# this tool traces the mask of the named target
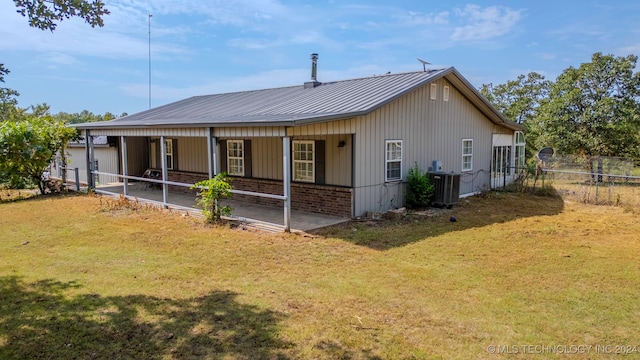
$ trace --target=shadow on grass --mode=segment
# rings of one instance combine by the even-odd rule
[[[0,282],[0,359],[110,359],[213,358],[286,359],[285,350],[293,345],[277,338],[278,329],[277,325],[284,315],[272,311],[259,309],[255,306],[238,303],[235,299],[237,294],[225,291],[216,291],[202,297],[180,300],[163,299],[147,296],[128,296],[102,297],[98,295],[66,296],[66,292],[81,287],[73,282],[68,283],[46,280],[27,284],[16,277],[1,277]]]
[[[360,222],[352,222],[318,230],[315,234],[339,239],[359,245],[378,250],[386,250],[407,245],[427,238],[441,235],[446,233],[511,221],[521,218],[537,216],[550,216],[559,214],[564,209],[564,200],[555,192],[549,196],[542,196],[520,193],[490,192],[484,194],[460,200],[459,205],[454,206],[452,210],[439,210],[437,216],[417,216],[410,213],[403,220],[387,220]]]

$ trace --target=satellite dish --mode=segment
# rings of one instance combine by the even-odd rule
[[[549,161],[553,155],[555,153],[554,152],[553,148],[547,147],[543,147],[545,148],[540,149],[538,153],[537,154],[537,158],[542,161],[545,162]]]
[[[431,63],[427,61],[420,58],[417,58],[417,60],[423,64],[423,71],[427,72],[426,71],[426,65],[431,65]]]

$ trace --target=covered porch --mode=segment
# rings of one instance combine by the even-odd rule
[[[221,172],[227,173],[233,188],[234,215],[240,218],[274,225],[285,231],[310,229],[330,225],[351,218],[353,211],[352,134],[328,134],[312,136],[284,127],[230,128],[189,128],[103,129],[96,131],[85,128],[86,174],[88,186],[101,192],[155,202],[166,208],[176,206],[193,210],[197,191],[189,188],[199,181],[208,179]],[[93,141],[95,135],[109,136],[115,140],[118,167],[107,171],[98,168]],[[98,179],[115,178],[120,183],[111,183],[105,188]],[[328,216],[310,216],[314,213]],[[292,209],[297,211],[294,220]]]
[[[221,205],[230,205],[233,209],[230,219],[249,226],[269,231],[283,231],[285,227],[283,221],[283,210],[281,206],[274,206],[250,203],[229,199],[221,201]],[[156,186],[148,186],[152,183],[140,182],[130,182],[128,186],[128,198],[169,208],[187,212],[191,214],[201,214],[201,209],[196,206],[196,199],[194,195],[181,192],[169,192],[169,202],[165,205],[163,190]],[[297,210],[291,210],[290,227],[291,231],[308,231],[349,221],[349,218],[328,215]],[[111,183],[104,185],[99,185],[94,189],[97,193],[109,196],[119,196],[124,193],[124,183]]]

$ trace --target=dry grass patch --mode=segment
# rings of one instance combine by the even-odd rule
[[[362,222],[325,230],[313,236],[267,234],[202,225],[201,220],[152,210],[121,212],[103,211],[99,198],[62,196],[0,204],[0,358],[112,358],[116,356],[145,358],[491,358],[485,349],[491,344],[514,345],[635,344],[640,337],[640,275],[640,226],[635,215],[620,208],[590,206],[554,198],[507,194],[496,194],[462,201],[461,205],[436,217],[372,226]]]

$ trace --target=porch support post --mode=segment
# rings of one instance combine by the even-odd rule
[[[209,178],[213,178],[218,172],[217,165],[217,138],[213,136],[213,129],[209,127],[207,130],[207,144],[208,152],[207,150],[208,158],[208,162]]]
[[[94,149],[93,138],[87,129],[86,134],[85,143],[87,144],[89,161],[87,182],[89,189],[95,189],[95,175],[92,173],[95,169],[95,158]]]
[[[90,180],[92,175],[91,172],[91,157],[89,145],[90,131],[86,129],[85,130],[85,154],[86,160],[86,175],[88,188],[91,189],[91,187]]]
[[[121,145],[122,161],[122,165],[123,163],[122,174],[125,176],[129,176],[128,172],[127,151],[127,147],[126,138],[125,136],[121,136]],[[124,177],[123,180],[123,192],[125,196],[129,195],[128,186],[128,178]]]
[[[160,137],[161,147],[161,165],[163,184],[162,183],[163,197],[163,204],[165,208],[168,208],[168,186],[165,182],[168,180],[167,159],[166,155],[167,155],[166,139],[165,135]]]
[[[283,181],[284,189],[283,193],[285,198],[284,203],[284,228],[285,232],[290,232],[291,228],[291,194],[290,190],[291,184],[291,163],[290,159],[291,147],[291,142],[290,137],[286,136],[283,139]]]

